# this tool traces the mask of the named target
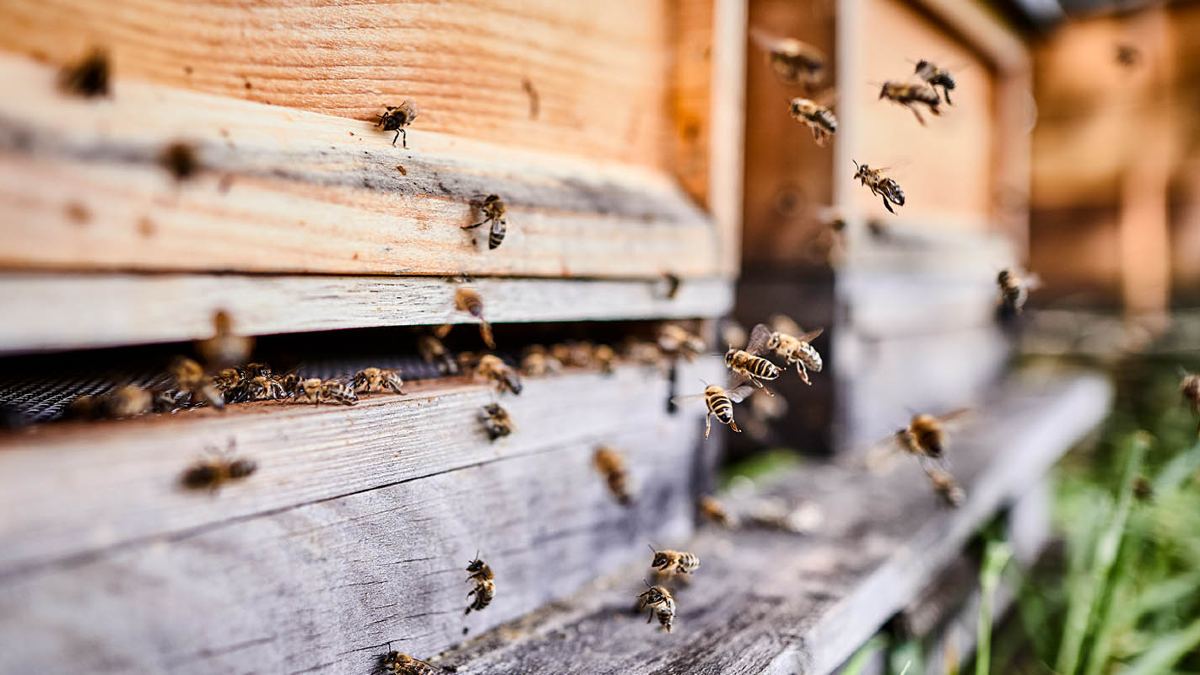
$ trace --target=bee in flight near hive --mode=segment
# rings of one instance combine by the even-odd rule
[[[938,107],[941,102],[941,98],[937,91],[929,84],[922,82],[909,82],[905,83],[892,81],[883,82],[880,92],[879,99],[886,99],[909,109],[921,124],[925,126],[925,121],[917,106],[924,105],[934,116],[941,115]]]
[[[232,315],[223,310],[219,310],[213,316],[214,336],[195,343],[196,352],[208,366],[215,369],[242,363],[250,357],[255,341],[253,337],[237,335],[234,331]]]
[[[484,406],[481,418],[489,440],[493,441],[511,434],[515,427],[507,410],[498,404],[492,403]]]
[[[479,558],[477,553],[476,558],[470,562],[466,570],[471,573],[467,581],[475,583],[475,588],[468,594],[468,598],[474,596],[474,600],[467,608],[464,614],[469,614],[472,610],[477,611],[485,609],[490,603],[494,597],[495,591],[494,575],[490,567]]]
[[[923,466],[929,467],[929,462],[936,463],[941,470],[945,471],[945,454],[947,439],[946,424],[960,419],[971,411],[965,408],[956,410],[941,416],[935,416],[927,414],[915,414],[911,419],[909,425],[896,431],[894,437],[896,444],[904,451],[921,459]]]
[[[965,498],[965,492],[949,472],[937,467],[927,467],[926,472],[936,493],[951,507],[959,507]]]
[[[620,505],[627,506],[634,502],[629,485],[629,480],[624,458],[620,453],[606,446],[601,446],[594,452],[593,463],[597,470],[605,480],[610,492]]]
[[[495,343],[490,325],[484,317],[484,306],[482,298],[478,292],[471,288],[461,287],[456,290],[455,297],[455,308],[459,311],[466,312],[480,321],[479,327],[481,338],[486,346],[490,349],[495,349]]]
[[[791,99],[789,103],[789,114],[797,121],[809,127],[817,144],[821,146],[838,131],[838,121],[831,109],[827,106],[807,98],[799,97]]]
[[[703,394],[672,398],[673,403],[677,403],[696,398],[703,397],[707,410],[705,416],[705,439],[709,438],[711,431],[711,419],[715,417],[720,423],[727,425],[735,432],[741,433],[741,429],[737,425],[734,418],[733,409],[734,404],[742,402],[754,391],[754,386],[750,384],[742,384],[729,390],[719,385],[706,385]]]
[[[207,404],[220,410],[224,410],[225,404],[224,397],[213,383],[212,378],[206,375],[204,369],[195,361],[186,357],[177,357],[169,367],[169,373],[175,380],[177,388],[190,394],[192,402],[198,404]]]
[[[1005,268],[998,273],[997,280],[999,291],[999,306],[1002,314],[1009,316],[1020,314],[1027,302],[1029,291],[1039,288],[1041,284],[1040,279],[1037,275],[1020,273],[1012,268]]]
[[[648,589],[639,595],[638,611],[648,608],[651,610],[646,623],[657,617],[662,629],[669,633],[671,632],[676,611],[676,606],[672,595],[668,589],[661,585],[651,586],[644,580]]]
[[[781,368],[761,355],[769,351],[768,344],[773,333],[763,325],[759,324],[764,330],[756,330],[752,332],[751,339],[745,350],[735,348],[730,346],[725,355],[725,364],[738,380],[739,385],[742,381],[748,382],[761,389],[773,396],[765,387],[762,380],[771,381],[777,379],[781,374]]]
[[[662,326],[659,331],[657,343],[662,353],[675,358],[681,356],[690,362],[697,356],[705,351],[706,345],[703,339],[677,324],[670,323]]]
[[[515,370],[495,355],[487,354],[480,358],[475,368],[475,375],[479,378],[493,381],[501,392],[505,390],[509,391],[515,395],[519,395],[523,387]]]
[[[227,452],[218,454],[212,449],[208,450],[212,456],[203,459],[184,471],[180,480],[181,484],[187,489],[208,489],[214,492],[228,482],[244,479],[254,473],[257,469],[257,465],[253,460],[229,457],[235,446],[235,441],[230,439]]]
[[[824,77],[826,58],[823,52],[817,48],[794,38],[776,37],[757,29],[751,29],[751,36],[756,45],[767,53],[768,62],[773,71],[783,83],[811,87],[819,84]]]
[[[471,200],[470,205],[480,211],[483,217],[482,221],[465,226],[461,229],[473,229],[489,223],[491,224],[488,236],[488,246],[490,251],[499,247],[505,238],[507,226],[506,215],[506,204],[498,195],[490,194],[480,200]]]
[[[425,334],[419,336],[417,343],[417,350],[424,363],[436,365],[441,375],[451,375],[459,373],[459,367],[440,339],[433,335]]]
[[[390,675],[434,675],[444,672],[442,669],[403,653],[391,650],[389,642],[389,652],[381,660],[380,664],[384,672]]]
[[[396,370],[370,367],[359,371],[353,376],[352,387],[356,394],[365,393],[382,393],[391,392],[397,394],[405,394],[403,387],[403,381],[400,375]]]
[[[922,59],[915,64],[915,75],[936,91],[940,86],[942,96],[948,105],[953,105],[949,93],[956,88],[956,83],[952,75],[947,71],[938,67],[929,61]]]
[[[692,574],[700,567],[700,559],[694,553],[670,550],[657,550],[650,546],[653,556],[651,567],[661,573],[672,574]]]
[[[698,502],[698,508],[701,516],[721,527],[730,528],[736,526],[736,519],[730,514],[722,503],[714,497],[710,496],[702,496]]]
[[[386,106],[386,111],[378,117],[377,127],[385,131],[397,131],[392,143],[393,147],[402,134],[404,136],[403,147],[407,149],[407,139],[406,128],[418,117],[419,109],[413,100],[405,100],[398,106]]]
[[[761,348],[773,352],[786,360],[787,367],[795,365],[802,382],[811,386],[809,371],[821,372],[824,364],[819,352],[810,343],[823,333],[823,327],[796,335],[778,330],[773,330],[764,324],[758,324],[751,330],[750,346],[751,351]]]
[[[855,160],[856,172],[851,180],[860,180],[861,184],[869,188],[873,194],[882,198],[885,207],[890,213],[895,213],[891,205],[903,206],[905,202],[904,192],[895,180],[883,174],[884,169],[872,169],[866,164],[859,165]]]

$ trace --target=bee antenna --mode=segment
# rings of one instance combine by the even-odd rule
[[[655,549],[653,545],[648,543],[647,545],[650,550],[654,553],[657,554],[658,551]]]
[[[859,168],[861,168],[858,162],[857,161],[852,159],[852,163],[855,165],[856,169]]]
[[[648,588],[652,588],[652,587],[643,577],[643,582],[646,586]]]

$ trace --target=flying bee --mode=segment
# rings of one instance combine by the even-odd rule
[[[675,602],[672,595],[668,589],[661,585],[651,586],[644,581],[649,589],[639,595],[638,612],[649,607],[651,611],[648,617],[647,623],[657,617],[661,627],[667,632],[671,632],[676,610]]]
[[[915,75],[936,91],[940,86],[942,96],[948,105],[953,105],[949,93],[956,88],[956,83],[951,74],[947,71],[926,60],[919,60],[915,66]]]
[[[178,388],[189,393],[193,402],[200,404],[206,403],[219,410],[223,410],[225,406],[224,397],[214,384],[211,378],[205,374],[204,369],[194,360],[184,357],[177,357],[169,367],[169,372],[174,379]]]
[[[533,345],[527,349],[521,361],[520,370],[525,376],[537,377],[561,372],[563,365],[561,361],[548,353],[545,347],[541,345]]]
[[[678,324],[670,323],[662,326],[658,334],[657,343],[662,352],[672,357],[683,357],[690,362],[697,356],[705,351],[706,345],[704,341],[700,336],[693,334]]]
[[[352,388],[355,393],[383,393],[390,392],[402,395],[406,393],[403,389],[403,381],[400,375],[396,370],[370,367],[359,371],[354,376],[352,382]]]
[[[776,330],[772,330],[764,324],[758,324],[751,330],[750,345],[752,351],[762,345],[761,349],[768,350],[785,359],[788,367],[794,364],[801,379],[806,384],[811,385],[809,371],[821,373],[823,362],[820,354],[810,343],[823,333],[823,328],[803,333],[798,336]]]
[[[653,556],[651,567],[662,573],[675,574],[692,574],[700,567],[700,558],[693,553],[684,551],[664,550],[657,550],[650,546]]]
[[[830,108],[807,98],[798,97],[791,99],[789,106],[789,113],[797,121],[809,127],[817,144],[821,146],[838,131],[838,123],[836,117]]]
[[[929,466],[928,461],[934,461],[944,472],[946,441],[947,441],[946,424],[962,417],[968,413],[969,409],[959,409],[939,417],[927,414],[915,414],[911,419],[909,425],[896,431],[894,435],[896,444],[904,451],[921,459],[924,466]]]
[[[615,450],[606,446],[601,446],[596,449],[593,458],[593,463],[599,473],[604,477],[610,492],[621,506],[629,506],[633,501],[629,484],[628,473],[623,456]]]
[[[497,403],[484,405],[481,417],[486,433],[491,441],[510,435],[514,430],[515,426],[507,410]]]
[[[494,597],[495,591],[494,575],[489,566],[477,557],[471,561],[466,569],[470,574],[467,581],[475,583],[475,588],[468,594],[468,598],[474,595],[475,599],[466,609],[465,614],[469,614],[472,610],[477,611],[485,609],[490,603]]]
[[[698,500],[699,513],[706,519],[716,524],[721,527],[728,528],[734,527],[736,523],[735,519],[730,515],[722,503],[712,496],[703,496]]]
[[[706,385],[703,394],[671,398],[673,403],[677,403],[694,398],[703,397],[707,408],[705,416],[705,439],[709,438],[711,431],[711,420],[714,416],[720,423],[728,425],[734,432],[741,433],[741,429],[737,426],[733,412],[733,404],[743,402],[754,390],[754,386],[749,384],[741,384],[728,390],[724,387],[715,385]]]
[[[229,482],[246,478],[256,471],[257,465],[253,460],[233,458],[228,455],[235,447],[234,439],[230,439],[227,452],[219,454],[210,449],[211,456],[199,461],[183,472],[180,481],[186,489],[208,489],[214,492],[223,485]]]
[[[924,104],[934,116],[941,115],[938,107],[942,100],[936,89],[929,84],[922,82],[914,82],[904,83],[892,81],[883,82],[880,92],[879,99],[887,99],[909,109],[923,126],[926,122],[917,107]]]
[[[419,109],[413,100],[405,100],[398,106],[386,106],[386,112],[380,115],[376,126],[385,131],[397,131],[392,143],[393,147],[397,139],[404,135],[403,147],[407,149],[407,137],[406,128],[418,117]]]
[[[499,391],[507,390],[516,395],[520,394],[523,387],[515,370],[495,355],[487,354],[480,358],[475,368],[475,374],[477,378],[494,381]]]
[[[602,374],[612,374],[614,370],[616,358],[616,354],[611,346],[605,344],[595,345],[592,351],[592,359]]]
[[[220,368],[243,363],[250,357],[254,344],[254,338],[235,334],[232,316],[224,310],[219,310],[213,315],[214,335],[210,338],[195,342],[196,351],[204,362],[211,368]]]
[[[471,200],[470,205],[481,212],[483,219],[479,222],[469,225],[463,226],[462,229],[472,229],[477,228],[485,224],[490,223],[488,238],[489,251],[499,247],[505,238],[507,225],[506,216],[506,204],[497,194],[489,194],[481,200]]]
[[[442,375],[453,375],[459,372],[459,366],[450,355],[442,341],[433,335],[423,334],[418,338],[417,345],[418,352],[424,362],[430,364],[435,364]]]
[[[965,498],[965,492],[950,473],[940,468],[934,467],[928,467],[926,471],[935,492],[951,507],[959,507]]]
[[[903,206],[905,202],[905,197],[902,189],[894,179],[884,176],[883,169],[872,169],[866,164],[859,165],[855,160],[856,172],[851,180],[860,180],[861,184],[869,188],[873,194],[882,198],[885,207],[890,213],[895,213],[891,205]]]
[[[773,334],[766,326],[759,324],[764,330],[758,330],[758,326],[751,334],[751,339],[745,350],[737,349],[730,346],[725,355],[725,363],[728,369],[742,381],[747,381],[770,394],[761,380],[771,381],[779,378],[782,370],[775,364],[760,355],[770,351],[768,345]]]
[[[60,87],[66,92],[86,97],[108,96],[110,89],[110,61],[106,51],[99,48],[94,48],[78,62],[64,67],[60,73],[59,80]]]
[[[484,306],[482,298],[478,292],[473,289],[465,287],[461,287],[456,290],[455,297],[455,306],[457,310],[466,312],[480,321],[479,327],[482,340],[489,349],[496,349],[491,327],[484,317]]]
[[[1016,315],[1021,313],[1028,298],[1029,291],[1040,287],[1040,279],[1036,275],[1019,273],[1012,268],[1005,268],[998,273],[997,280],[999,291],[999,298],[998,302],[1000,310],[1003,314],[1010,316]]]
[[[389,652],[381,658],[380,664],[384,672],[390,675],[436,675],[444,671],[437,667],[408,655],[397,651],[391,651],[389,642]]]
[[[246,390],[249,400],[274,400],[286,398],[288,393],[282,382],[270,376],[262,375],[256,375],[246,383]]]
[[[779,79],[786,84],[800,85],[811,87],[820,83],[824,76],[826,58],[823,52],[815,47],[793,38],[784,38],[774,37],[757,29],[751,29],[751,36],[757,46],[767,52],[768,63]]]

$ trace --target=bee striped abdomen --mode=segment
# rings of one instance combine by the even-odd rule
[[[749,365],[748,369],[755,377],[765,380],[773,380],[778,378],[781,373],[781,369],[769,360],[759,357],[753,357]]]
[[[489,234],[489,249],[495,249],[501,245],[506,235],[506,221],[503,219],[494,219]]]
[[[465,612],[466,615],[473,611],[479,611],[485,609],[490,603],[494,597],[495,593],[495,581],[488,579],[478,581],[476,586],[468,595],[475,595],[475,599]]]
[[[903,191],[897,182],[891,178],[884,178],[880,184],[880,189],[889,200],[902,207],[905,202],[905,196]]]
[[[733,420],[733,404],[731,400],[727,395],[720,394],[710,395],[708,401],[708,407],[713,414],[721,423],[728,424]]]
[[[685,552],[680,555],[678,563],[675,570],[680,573],[691,573],[700,567],[700,559],[693,553]]]

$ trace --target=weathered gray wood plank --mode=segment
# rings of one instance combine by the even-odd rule
[[[677,594],[678,620],[673,634],[659,633],[628,612],[629,603],[638,591],[645,568],[638,565],[594,585],[545,612],[493,632],[444,655],[441,661],[463,673],[765,673],[818,675],[832,671],[953,559],[981,523],[1031,486],[1066,449],[1099,422],[1108,407],[1111,387],[1100,376],[1067,374],[1007,386],[979,419],[954,439],[952,463],[969,496],[960,509],[945,509],[914,462],[897,463],[889,473],[871,474],[853,465],[817,465],[798,469],[767,491],[808,502],[824,516],[819,527],[806,537],[754,530],[704,532],[685,546],[701,556],[704,564],[691,585]]]
[[[491,388],[462,381],[411,384],[408,396],[374,395],[351,407],[309,406],[286,403],[247,404],[223,413],[202,409],[179,414],[97,424],[78,423],[43,426],[0,437],[0,514],[0,579],[8,581],[64,560],[87,561],[117,547],[229,523],[268,512],[432,477],[497,460],[536,455],[572,443],[599,442],[618,430],[652,433],[661,428],[702,428],[703,405],[687,406],[675,417],[666,412],[669,382],[653,369],[621,365],[612,376],[574,371],[553,377],[528,378],[522,395],[499,398],[518,426],[515,434],[491,444],[478,420],[482,406],[498,399]],[[236,454],[257,461],[258,473],[215,494],[187,492],[178,486],[179,475],[210,448],[225,448],[230,438],[236,442]],[[716,358],[681,366],[680,381],[717,380],[723,368]]]
[[[229,275],[27,274],[0,274],[0,316],[21,316],[21,320],[0,323],[0,352],[28,352],[202,339],[213,336],[213,314],[222,309],[232,317],[238,333],[250,335],[387,326],[474,322],[475,318],[454,308],[454,294],[461,284],[439,277],[267,276]],[[674,297],[668,299],[666,279],[642,281],[479,278],[469,284],[485,301],[485,318],[494,323],[708,317],[724,315],[733,303],[730,282],[718,279],[682,280]]]

